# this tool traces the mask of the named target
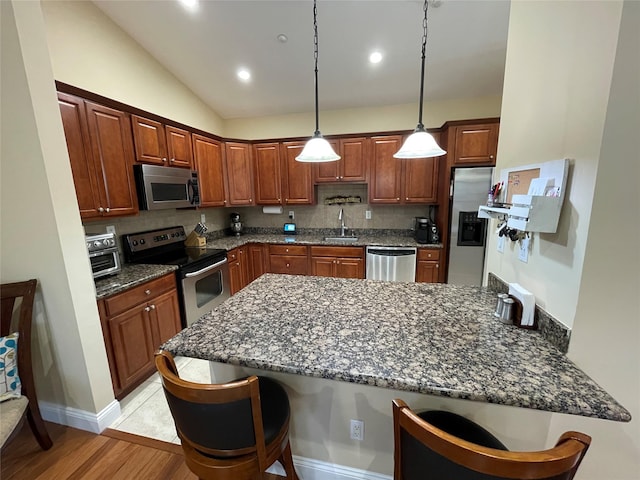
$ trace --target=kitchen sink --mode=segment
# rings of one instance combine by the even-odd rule
[[[335,242],[354,242],[358,240],[358,237],[350,237],[344,236],[346,237],[337,236],[339,237],[324,237],[325,242],[326,241]]]

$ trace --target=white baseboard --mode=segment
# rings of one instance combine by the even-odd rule
[[[293,459],[296,471],[301,480],[392,480],[392,476],[377,473],[340,465],[333,464],[299,456],[293,456]],[[268,471],[270,473],[284,475],[285,473],[279,463],[275,463]]]
[[[121,414],[119,401],[113,400],[110,404],[101,411],[97,413],[93,413],[70,407],[62,406],[43,401],[38,402],[42,416],[44,420],[91,432],[96,433],[100,433],[115,421]]]

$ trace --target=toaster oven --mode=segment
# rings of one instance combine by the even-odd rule
[[[116,274],[121,271],[121,264],[115,236],[114,232],[105,234],[91,235],[86,235],[86,244],[93,274],[94,279],[100,278],[106,276]]]

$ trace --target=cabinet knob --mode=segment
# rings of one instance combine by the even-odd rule
[[[104,208],[103,207],[99,207],[98,210],[100,213],[104,212]]]
[[[150,311],[150,307],[148,306],[144,308],[144,311],[148,312]]]
[[[252,202],[252,199],[250,197],[249,202]]]
[[[151,294],[151,290],[147,289],[146,288],[145,293],[146,295],[150,295]]]
[[[288,264],[287,262],[286,267],[289,268],[290,266],[289,262]]]
[[[492,159],[494,158],[494,155],[490,155],[489,158]]]
[[[398,201],[401,199],[398,197],[395,199]]]
[[[341,176],[340,175],[340,179],[343,179],[345,177]]]
[[[439,264],[437,264],[436,263],[435,268],[439,268]]]
[[[170,164],[171,163],[175,162],[175,158],[173,158],[170,160]]]
[[[338,176],[336,176],[336,179],[340,179],[340,177]]]
[[[405,200],[408,201],[409,199],[409,197],[406,197]]]
[[[106,213],[109,213],[110,212],[110,208],[108,207],[105,209]]]
[[[285,250],[287,254],[289,251],[289,249],[287,248]]]
[[[153,304],[148,307],[152,310],[155,310],[156,308],[157,307]]]
[[[162,161],[166,163],[167,162],[167,158],[164,158],[163,156]]]

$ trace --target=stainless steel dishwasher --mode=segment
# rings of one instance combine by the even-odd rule
[[[405,282],[415,282],[416,260],[416,255],[417,249],[412,247],[366,246],[366,279]]]

